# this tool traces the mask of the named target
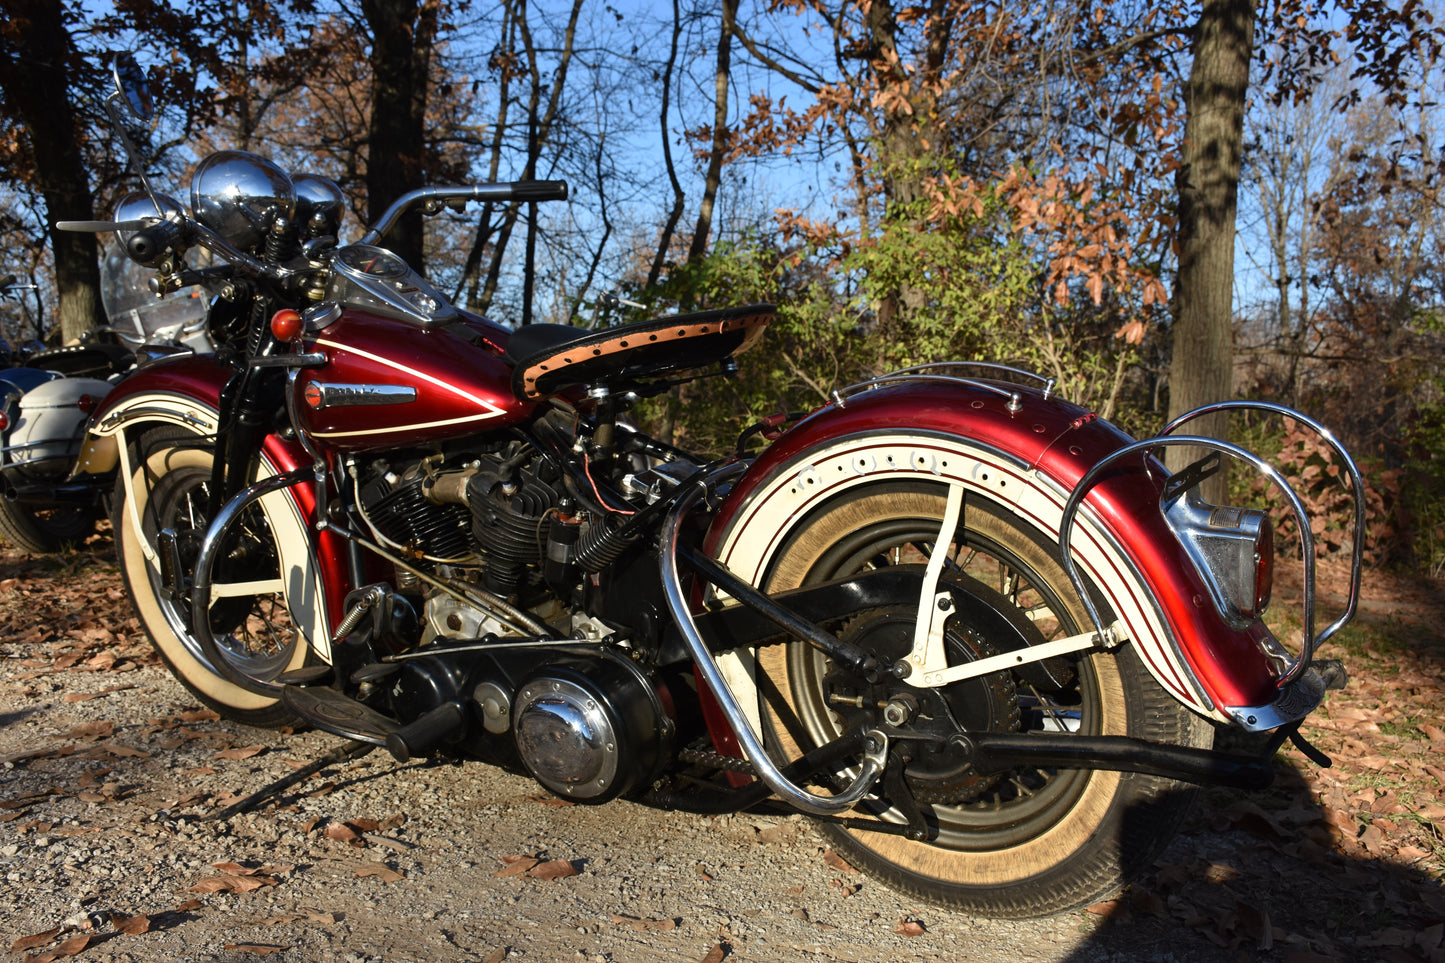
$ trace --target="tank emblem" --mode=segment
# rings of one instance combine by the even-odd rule
[[[417,390],[412,386],[393,385],[325,383],[311,380],[304,388],[304,400],[310,408],[318,410],[330,407],[384,405],[406,404],[417,400]]]

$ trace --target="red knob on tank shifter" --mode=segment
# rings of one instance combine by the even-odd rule
[[[283,343],[289,343],[298,340],[301,334],[303,326],[301,316],[295,309],[281,309],[274,313],[270,322],[271,332],[276,339]]]

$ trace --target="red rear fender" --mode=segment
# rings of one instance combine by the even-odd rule
[[[708,549],[740,576],[759,583],[788,530],[827,500],[853,487],[902,478],[962,485],[967,498],[989,498],[1057,544],[1062,513],[1069,493],[1092,465],[1133,440],[1086,410],[1030,390],[1018,389],[1019,410],[1010,410],[1009,397],[969,385],[932,383],[879,388],[819,410],[796,425],[753,463],[723,506],[708,535]],[[1277,700],[1276,672],[1251,634],[1230,628],[1213,609],[1208,591],[1158,509],[1165,472],[1161,464],[1141,458],[1118,465],[1088,496],[1072,540],[1075,560],[1099,591],[1159,683],[1182,703],[1219,720],[1229,719],[1226,708],[1265,705]]]

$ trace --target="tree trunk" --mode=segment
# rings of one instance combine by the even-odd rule
[[[1173,352],[1170,374],[1170,418],[1204,404],[1225,400],[1233,395],[1232,307],[1235,227],[1244,112],[1252,51],[1255,11],[1254,0],[1205,0],[1195,33],[1193,64],[1186,90],[1187,115],[1182,163],[1177,176],[1179,195],[1179,263],[1174,305]],[[1191,423],[1187,433],[1226,436],[1227,418],[1217,415]],[[1170,465],[1177,468],[1200,453],[1184,449],[1170,449]],[[1221,473],[1206,490],[1207,499],[1222,501],[1224,477]]]
[[[374,222],[389,205],[407,191],[426,185],[426,113],[431,52],[438,25],[439,0],[362,0],[362,9],[371,30],[372,107],[369,127],[366,183],[369,219]],[[420,212],[415,211],[402,218],[383,242],[417,270],[424,271],[423,227]]]
[[[708,164],[705,177],[704,192],[696,225],[691,242],[687,259],[690,264],[705,255],[711,227],[715,202],[720,185],[722,163],[726,151],[729,92],[731,80],[731,50],[739,4],[739,0],[722,0],[722,19],[717,54],[715,82],[715,110]]]
[[[0,43],[0,90],[27,131],[31,155],[35,158],[33,185],[44,201],[47,229],[54,256],[61,341],[74,340],[103,320],[99,296],[98,251],[94,235],[58,231],[52,226],[60,219],[88,220],[94,217],[93,201],[69,93],[71,87],[70,66],[75,55],[72,38],[64,25],[62,5],[58,0],[11,0],[3,5],[6,17],[25,37],[23,50]]]

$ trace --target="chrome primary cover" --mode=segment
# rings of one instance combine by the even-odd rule
[[[606,794],[616,779],[619,767],[618,736],[614,722],[593,693],[568,680],[540,678],[523,687],[517,698],[514,720],[516,744],[523,760],[539,782],[560,795],[587,799]]]
[[[230,150],[213,153],[202,161],[192,179],[192,211],[197,220],[243,251],[251,251],[258,247],[277,218],[291,218],[296,205],[297,195],[295,187],[286,172],[270,161],[250,152]]]
[[[596,658],[558,661],[523,682],[512,699],[512,728],[518,755],[539,783],[563,797],[596,804],[651,784],[668,752],[676,726],[668,716],[652,683],[628,660],[601,649]]]

